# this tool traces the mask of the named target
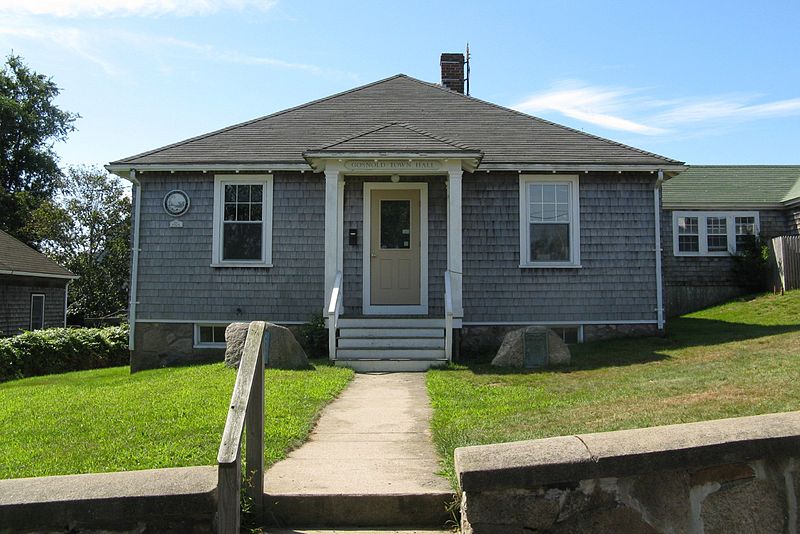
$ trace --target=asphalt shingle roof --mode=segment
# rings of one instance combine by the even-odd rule
[[[800,166],[736,165],[700,165],[691,167],[677,176],[665,182],[663,186],[663,201],[665,205],[674,204],[706,204],[710,206],[714,204],[776,204],[800,198]]]
[[[303,152],[327,146],[375,128],[386,143],[390,133],[398,134],[395,140],[401,145],[419,143],[421,131],[448,144],[464,145],[483,152],[483,163],[658,165],[675,165],[681,162],[588,134],[465,95],[400,74],[392,77],[293,108],[113,162],[112,164],[213,164],[304,163]],[[393,127],[386,133],[381,127],[390,123],[404,123],[409,127]],[[354,138],[349,146],[359,145]]]
[[[317,150],[364,152],[397,151],[420,152],[447,152],[475,150],[465,145],[429,133],[406,123],[391,123],[376,127],[352,136],[333,142]]]
[[[4,232],[0,229],[0,274],[19,273],[31,273],[49,275],[57,277],[70,278],[75,277],[72,273],[47,257]]]

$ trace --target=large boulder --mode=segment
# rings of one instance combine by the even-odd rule
[[[505,336],[496,356],[492,361],[492,366],[525,368],[524,347],[524,336],[528,333],[540,333],[547,336],[549,359],[546,366],[569,364],[571,357],[569,349],[560,336],[550,329],[542,326],[530,326],[508,332]]]
[[[270,333],[269,352],[265,367],[283,369],[304,369],[309,367],[308,358],[302,347],[288,328],[267,322],[265,331]],[[242,354],[250,323],[232,323],[226,329],[225,337],[227,346],[225,356],[225,364],[231,367],[238,367]]]

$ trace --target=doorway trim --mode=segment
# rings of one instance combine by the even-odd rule
[[[381,182],[365,182],[363,188],[363,253],[362,276],[363,281],[362,294],[362,310],[365,315],[428,315],[428,184],[424,182],[401,182],[397,183]],[[371,226],[372,222],[371,205],[371,195],[373,190],[401,190],[404,189],[416,189],[420,191],[420,305],[371,305]]]

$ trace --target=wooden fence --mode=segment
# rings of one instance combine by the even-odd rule
[[[251,322],[249,327],[242,354],[225,427],[218,455],[218,475],[217,496],[218,500],[217,523],[217,532],[223,534],[240,533],[240,496],[242,480],[241,459],[241,446],[243,429],[247,431],[245,463],[247,494],[252,501],[253,510],[257,517],[262,513],[264,469],[264,366],[268,357],[270,335],[264,322]]]
[[[796,289],[800,289],[800,236],[781,236],[770,239],[769,246],[770,262],[772,269],[772,275],[771,286],[775,292],[783,293],[788,290]]]

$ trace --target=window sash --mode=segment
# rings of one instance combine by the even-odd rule
[[[579,185],[578,176],[547,176],[521,175],[520,183],[520,267],[579,267],[578,189]],[[536,251],[537,244],[544,249]]]
[[[271,266],[272,256],[272,213],[273,201],[272,174],[263,175],[216,175],[215,184],[214,224],[212,254],[212,266],[241,266],[246,267]]]
[[[226,345],[225,336],[225,331],[228,325],[224,324],[196,324],[196,333],[195,346],[215,346],[220,347]]]

